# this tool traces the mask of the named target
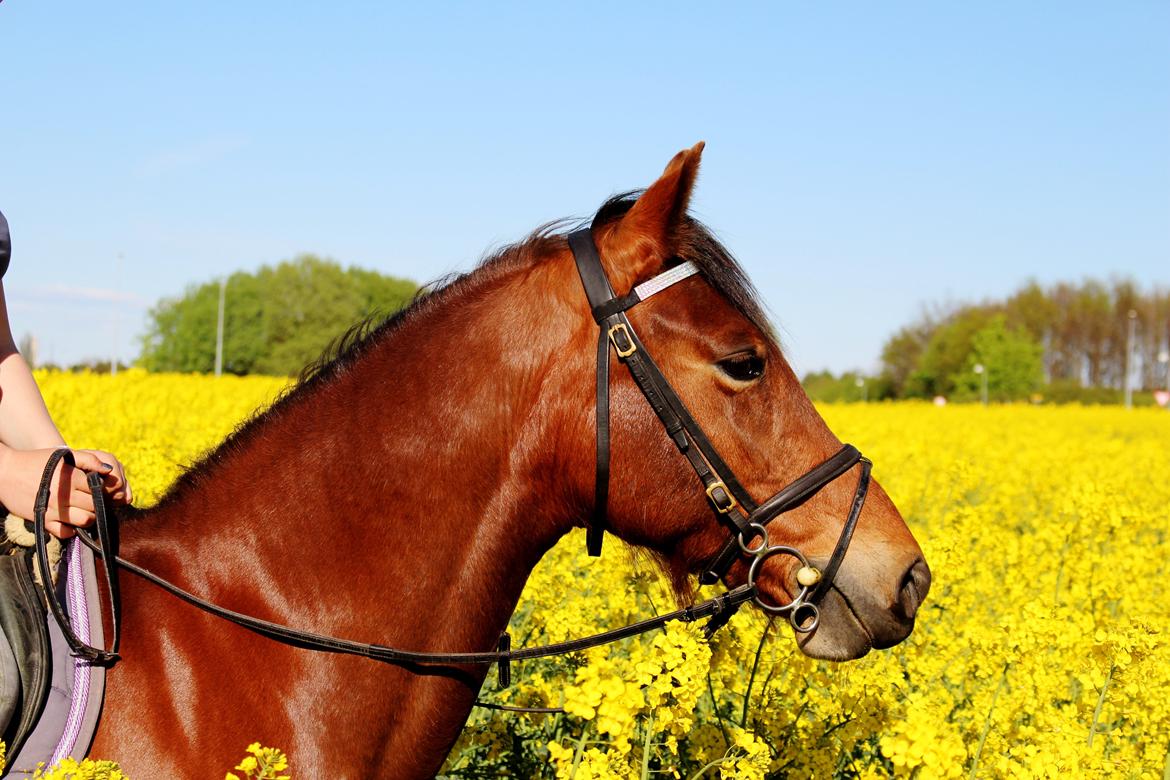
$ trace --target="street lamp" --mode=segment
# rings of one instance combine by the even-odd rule
[[[988,383],[987,372],[981,362],[974,365],[973,369],[976,374],[981,376],[982,381],[981,388],[981,397],[983,406],[987,406],[988,402]]]
[[[1125,356],[1124,391],[1124,400],[1126,409],[1132,408],[1132,384],[1131,380],[1132,368],[1132,349],[1135,338],[1135,333],[1137,313],[1134,309],[1130,309],[1127,314],[1128,320],[1128,328],[1127,332]]]
[[[863,403],[868,401],[868,392],[865,377],[858,377],[856,380],[856,386],[860,389]]]
[[[118,305],[116,301],[113,306],[113,337],[112,344],[110,373],[112,377],[116,377],[118,372],[119,324],[120,317]],[[115,268],[115,272],[114,281],[116,289],[122,289],[122,279],[123,253],[119,252],[117,256],[117,262]]]
[[[224,315],[227,277],[220,278],[218,303],[214,375],[220,378],[222,371],[224,327]]]

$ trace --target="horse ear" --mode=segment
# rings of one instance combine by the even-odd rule
[[[691,148],[681,151],[670,161],[662,175],[643,193],[610,233],[601,239],[601,247],[615,288],[620,294],[630,289],[638,278],[653,273],[677,251],[680,227],[688,205],[697,174],[704,142],[700,142]]]

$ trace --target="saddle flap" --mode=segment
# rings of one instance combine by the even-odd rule
[[[16,673],[16,680],[6,678],[0,681],[6,695],[14,691],[13,710],[3,734],[8,756],[16,756],[38,722],[48,696],[51,680],[51,650],[42,598],[33,580],[31,550],[18,550],[16,554],[0,556],[0,592],[6,596],[0,600],[0,627],[11,649],[11,660]]]

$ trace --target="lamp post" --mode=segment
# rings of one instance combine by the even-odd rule
[[[120,317],[117,302],[115,302],[113,316],[113,333],[110,371],[111,377],[116,377],[118,372],[119,322]],[[117,256],[114,281],[117,288],[121,290],[122,280],[123,253],[119,252]]]
[[[866,381],[864,377],[858,377],[856,380],[856,386],[861,390],[861,399],[864,403],[868,401],[868,391]]]
[[[1132,350],[1135,339],[1135,333],[1137,312],[1133,309],[1130,309],[1127,314],[1128,320],[1128,326],[1125,351],[1124,376],[1124,402],[1127,409],[1132,408],[1132,382],[1131,378],[1132,370]]]
[[[220,377],[222,372],[223,336],[224,334],[224,314],[226,287],[227,279],[225,277],[220,280],[217,321],[216,347],[215,358],[214,373],[216,377]]]
[[[1163,365],[1165,381],[1164,387],[1170,392],[1170,350],[1164,349],[1158,353],[1158,362]]]
[[[987,372],[985,368],[981,363],[977,363],[973,367],[974,372],[981,377],[981,399],[984,406],[988,406],[988,383]]]

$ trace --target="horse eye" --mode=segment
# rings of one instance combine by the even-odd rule
[[[763,375],[765,366],[764,359],[753,354],[739,354],[719,361],[718,366],[728,377],[741,382],[749,382],[757,379]]]

